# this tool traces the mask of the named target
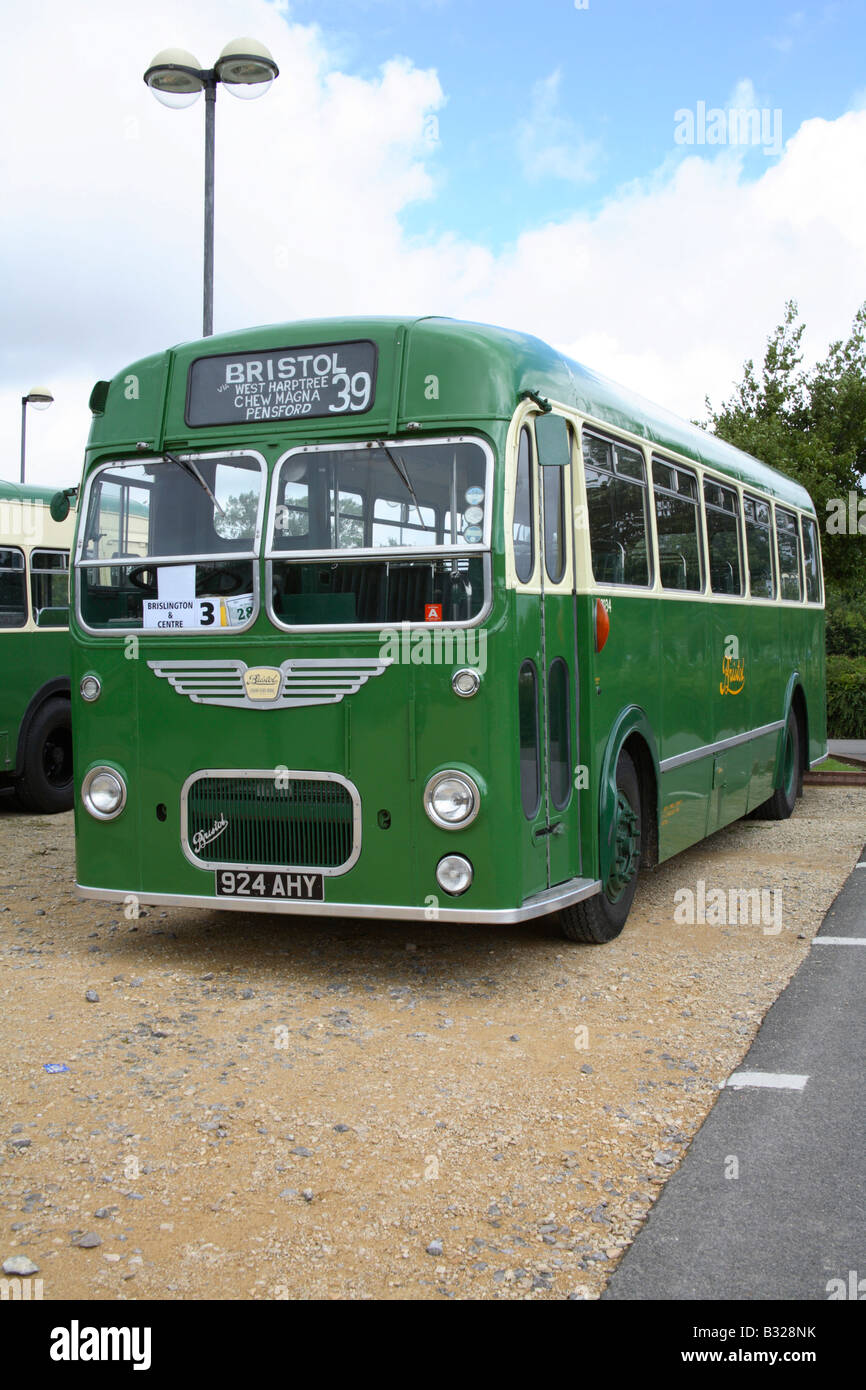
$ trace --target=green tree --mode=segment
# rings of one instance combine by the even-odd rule
[[[821,531],[824,570],[829,595],[859,600],[866,587],[866,500],[862,517],[863,534],[838,529],[843,501],[846,518],[849,492],[863,499],[863,476],[866,471],[866,303],[857,311],[848,340],[832,343],[826,358],[811,370],[803,370],[802,338],[805,330],[795,301],[787,302],[783,321],[769,337],[760,371],[751,359],[744,364],[743,378],[727,402],[718,411],[706,400],[708,420],[703,427],[799,481],[813,497]]]

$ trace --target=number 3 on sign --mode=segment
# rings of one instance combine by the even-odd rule
[[[328,405],[331,412],[360,411],[366,410],[370,401],[372,379],[368,372],[361,371],[354,374],[350,378],[347,372],[334,373],[333,382],[336,387],[340,383],[340,395],[336,403]]]

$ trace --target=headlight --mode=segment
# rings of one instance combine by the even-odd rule
[[[435,774],[429,781],[424,792],[424,807],[430,819],[440,827],[450,829],[464,828],[474,820],[480,808],[480,793],[474,781],[464,773],[455,771],[446,771]]]
[[[449,855],[442,858],[436,867],[436,880],[442,890],[452,896],[458,896],[465,892],[472,883],[474,872],[471,862],[461,855]]]
[[[80,687],[80,693],[82,698],[88,702],[92,702],[98,699],[101,692],[101,683],[98,677],[92,674],[88,674],[81,680]]]
[[[97,819],[110,820],[119,815],[125,806],[127,790],[124,780],[116,770],[106,767],[93,768],[86,776],[82,786],[82,801],[88,812]]]

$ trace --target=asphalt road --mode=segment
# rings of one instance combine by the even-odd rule
[[[799,1077],[802,1089],[726,1086],[603,1295],[603,1299],[802,1300],[866,1297],[866,1089],[863,1084],[866,1035],[866,869],[855,869],[827,914],[806,960],[768,1013],[753,1044],[737,1071]]]

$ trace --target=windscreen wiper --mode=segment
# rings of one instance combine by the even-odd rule
[[[424,528],[424,523],[416,493],[403,460],[396,460],[383,440],[379,444],[392,466],[411,495],[420,525]]]
[[[183,459],[167,451],[163,451],[162,458],[175,464],[196,480],[206,493],[223,518],[226,514],[197,465],[189,459]]]

